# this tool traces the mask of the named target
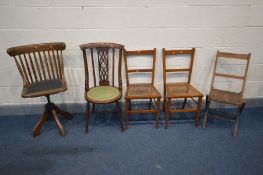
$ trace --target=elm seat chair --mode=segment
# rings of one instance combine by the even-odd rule
[[[158,128],[159,119],[160,107],[160,102],[161,96],[157,89],[156,89],[154,85],[155,71],[156,53],[156,49],[155,48],[152,50],[142,50],[128,51],[124,50],[124,54],[125,70],[126,74],[127,90],[125,96],[125,100],[126,122],[126,129],[128,129],[128,115],[130,114],[143,113],[156,113],[156,128]],[[127,62],[128,57],[132,58],[137,56],[148,56],[152,57],[153,62],[152,63],[152,68],[150,69],[129,69],[128,66],[128,60]],[[130,84],[129,79],[129,74],[132,73],[151,73],[151,83],[136,83]],[[135,100],[136,99],[144,99],[149,100],[149,109],[137,110],[132,110],[131,105],[131,100]],[[152,100],[154,100],[155,104],[155,109],[151,109],[152,105]]]
[[[22,98],[46,96],[48,102],[45,106],[45,110],[40,119],[33,129],[33,137],[39,136],[42,125],[45,122],[49,115],[52,115],[60,132],[61,136],[65,136],[65,132],[63,127],[59,119],[57,114],[61,114],[67,119],[71,119],[72,115],[67,112],[62,110],[50,101],[50,95],[56,94],[67,90],[67,85],[64,76],[64,67],[62,51],[65,50],[66,46],[64,42],[56,42],[52,43],[46,43],[27,45],[9,48],[7,52],[10,56],[14,58],[17,67],[23,80]]]
[[[206,107],[204,119],[203,124],[203,128],[205,128],[207,119],[209,117],[230,121],[235,123],[233,130],[233,136],[236,137],[237,133],[240,116],[245,106],[245,102],[243,98],[243,96],[247,75],[250,59],[251,53],[247,54],[243,54],[231,53],[221,52],[217,51],[215,65],[213,73],[211,86],[209,95],[206,95]],[[243,75],[236,75],[228,73],[221,73],[217,68],[221,59],[230,60],[234,61],[235,60],[243,60],[244,63],[245,61],[245,70]],[[217,77],[221,77],[229,79],[237,79],[242,81],[242,86],[240,92],[235,92],[228,90],[224,90],[218,87],[215,87],[215,78]],[[238,112],[235,114],[220,110],[210,108],[210,105],[211,101],[222,103],[235,106],[238,108]],[[216,112],[221,114],[223,115],[219,115],[209,114],[212,112]],[[227,70],[227,66],[224,66],[224,69]]]
[[[163,68],[164,100],[164,106],[166,123],[165,128],[168,128],[169,113],[174,112],[176,113],[181,112],[195,112],[195,126],[198,127],[199,123],[200,113],[202,102],[202,100],[203,94],[196,89],[196,88],[191,85],[191,78],[194,59],[195,52],[195,48],[188,50],[166,50],[164,47],[162,52],[163,56]],[[188,68],[167,68],[166,65],[166,60],[168,56],[172,57],[172,59],[177,59],[177,56],[181,56],[179,55],[190,56],[190,64]],[[182,72],[188,72],[188,78],[187,82],[167,83],[167,73],[172,73],[174,74]],[[183,97],[184,101],[182,107],[182,109],[171,109],[171,103],[173,99],[179,99]],[[196,104],[197,105],[195,109],[191,108],[192,109],[185,109],[185,106],[187,102],[187,98],[189,98],[193,100]],[[196,97],[198,100],[197,102],[195,99]]]
[[[114,43],[102,42],[98,42],[96,43],[83,44],[79,46],[83,53],[84,66],[85,72],[85,93],[84,95],[87,102],[86,111],[86,132],[88,132],[89,122],[91,114],[95,112],[95,104],[105,104],[116,103],[117,112],[119,117],[119,125],[123,131],[121,106],[119,102],[122,96],[122,80],[121,73],[122,57],[123,53],[124,45]],[[93,87],[89,76],[92,74],[93,80]],[[90,103],[93,104],[92,109],[90,109]],[[115,84],[115,77],[117,81],[117,84]],[[97,59],[93,58],[97,55]],[[116,62],[118,64],[115,66]]]

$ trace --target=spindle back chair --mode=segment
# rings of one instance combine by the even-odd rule
[[[164,47],[162,52],[163,56],[163,71],[164,99],[164,108],[166,116],[166,126],[164,127],[168,128],[169,113],[172,112],[194,112],[196,113],[195,124],[196,128],[199,124],[200,113],[202,102],[202,100],[203,94],[196,89],[196,88],[191,85],[191,79],[194,60],[195,50],[195,48],[186,50],[166,50]],[[181,55],[188,56],[190,57],[190,61],[189,67],[185,68],[167,68],[166,64],[166,60],[168,56],[170,56],[174,59],[178,59],[176,57]],[[187,82],[185,82],[167,83],[167,73],[180,73],[183,72],[187,72],[188,74],[187,78]],[[182,109],[171,109],[171,103],[173,99],[177,99],[180,98],[184,98],[184,103],[183,101]],[[187,101],[187,98],[191,98],[197,105],[196,109],[184,109]],[[198,98],[198,102],[195,102],[197,101],[193,98]]]
[[[122,60],[124,45],[114,43],[102,42],[95,43],[83,44],[79,46],[83,53],[84,66],[85,72],[85,99],[87,100],[86,113],[86,132],[88,132],[89,121],[91,113],[95,111],[95,104],[106,104],[116,102],[117,111],[119,116],[119,123],[122,130],[123,130],[122,121],[122,117],[121,106],[119,102],[122,96],[122,81],[121,72]],[[90,108],[90,103],[93,103],[92,110]],[[93,77],[93,81],[91,79],[90,81],[90,76]],[[117,75],[117,85],[115,79]],[[117,62],[117,66],[115,65]],[[93,82],[93,85],[91,83]]]
[[[243,98],[244,90],[248,71],[251,54],[252,53],[246,54],[230,53],[217,51],[215,64],[213,72],[212,81],[210,89],[209,95],[206,95],[206,107],[204,119],[203,124],[203,128],[205,128],[207,119],[209,117],[230,121],[235,123],[235,125],[233,129],[233,136],[235,137],[237,134],[238,126],[240,118],[240,116],[245,106],[245,102]],[[226,71],[223,73],[219,72],[217,69],[219,65],[219,60],[222,60],[220,59],[229,60],[227,61],[234,60],[241,60],[245,61],[244,75],[236,75],[232,73],[225,73]],[[216,80],[215,82],[216,77],[220,77],[228,79],[234,79],[242,81],[241,89],[240,92],[236,92],[229,90],[225,90],[215,86]],[[229,113],[221,110],[215,109],[210,108],[210,105],[211,101],[233,105],[237,106],[238,110],[237,114]],[[219,113],[224,114],[224,116],[220,115],[213,115],[208,112],[215,112]],[[224,69],[227,70],[227,66],[222,65],[220,66],[224,66]]]
[[[50,102],[50,95],[62,92],[67,90],[67,85],[64,76],[64,67],[62,51],[65,50],[66,46],[64,42],[56,42],[52,43],[47,43],[35,44],[13,47],[8,49],[7,52],[10,56],[14,58],[16,65],[23,80],[22,98],[46,96],[48,101],[45,112],[42,115],[39,121],[35,126],[33,130],[33,136],[39,136],[41,127],[49,115],[53,116],[58,127],[61,135],[64,136],[65,132],[58,118],[57,113],[63,114],[65,118],[72,118],[71,114],[60,109],[53,103]]]
[[[154,50],[138,50],[128,51],[124,50],[124,58],[125,66],[126,80],[127,88],[125,96],[125,100],[126,122],[126,129],[128,129],[128,115],[130,114],[143,113],[156,113],[156,128],[158,128],[159,119],[160,107],[160,102],[161,96],[157,89],[156,89],[154,85],[155,73],[156,51],[156,48],[152,49]],[[131,58],[138,56],[144,56],[142,57],[150,56],[152,60],[152,68],[146,69],[143,68],[129,69],[128,64],[128,56],[130,60]],[[131,84],[129,80],[129,74],[133,74],[136,73],[151,73],[151,82],[149,83],[133,83]],[[135,100],[136,99],[145,99],[149,100],[149,108],[148,110],[142,109],[144,110],[132,110],[131,105],[131,100]],[[152,99],[154,100],[155,104],[155,109],[151,109],[152,103]]]

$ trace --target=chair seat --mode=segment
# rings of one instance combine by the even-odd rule
[[[100,103],[109,103],[114,101],[120,99],[122,94],[120,90],[118,88],[109,86],[97,86],[92,88],[88,91],[86,93],[86,99],[91,102]]]
[[[27,87],[23,88],[22,95],[22,97],[33,97],[44,96],[52,94],[55,94],[67,90],[67,87],[65,82],[59,79],[51,79],[53,80],[48,80],[40,81],[32,83]]]
[[[214,101],[228,103],[228,104],[241,105],[241,104],[245,102],[244,101],[242,97],[239,93],[226,91],[222,90],[214,89],[212,89],[209,94],[209,98]]]
[[[161,98],[161,96],[157,89],[151,84],[146,84],[142,83],[140,84],[131,84],[127,87],[126,96],[125,94],[125,99],[144,99],[157,98]]]
[[[196,97],[203,97],[203,94],[196,89],[190,84],[186,83],[171,83],[166,85],[167,98],[179,98]]]

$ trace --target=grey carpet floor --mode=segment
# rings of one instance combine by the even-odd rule
[[[194,127],[193,118],[193,114],[187,114],[173,115],[168,129],[164,129],[164,112],[161,113],[161,121],[159,129],[155,129],[154,117],[150,115],[131,115],[131,120],[128,131],[121,132],[117,124],[117,119],[116,114],[98,114],[95,127],[92,123],[88,134],[84,134],[84,127],[85,119],[84,114],[75,114],[73,120],[68,120],[62,119],[62,123],[67,133],[66,137],[62,138],[59,134],[54,122],[52,120],[48,120],[42,129],[42,133],[38,138],[33,138],[31,134],[33,126],[38,120],[39,116],[12,116],[0,117],[0,175],[36,175],[40,174],[51,175],[60,174],[69,175],[146,175],[157,175],[161,174],[168,175],[200,175],[263,175],[263,108],[249,108],[244,110],[242,115],[238,134],[237,138],[232,138],[231,131],[233,124],[224,121],[212,120],[208,120],[206,129],[202,129],[201,125],[197,128]]]

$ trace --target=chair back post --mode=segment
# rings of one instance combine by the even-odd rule
[[[188,77],[188,81],[187,81],[189,85],[191,81],[191,79],[193,66],[195,53],[195,48],[192,48],[191,55],[190,67],[188,68],[190,69],[189,72]]]
[[[166,50],[164,47],[162,50],[163,64],[163,82],[164,90],[163,88],[164,94],[163,98],[164,97],[165,99],[166,95]]]
[[[119,51],[119,57],[118,72],[118,80],[119,84],[117,85],[119,85],[119,89],[122,90],[122,78],[121,74],[122,70],[121,71],[122,65],[122,60],[123,50],[122,47]]]
[[[66,46],[64,42],[56,42],[52,43],[46,43],[26,45],[14,47],[7,49],[7,54],[15,59],[15,63],[23,80],[23,87],[26,87],[33,83],[42,81],[47,80],[56,79],[60,79],[64,81],[64,67],[62,51],[65,50]]]
[[[241,96],[243,96],[245,85],[247,77],[248,69],[250,63],[251,53],[249,53],[247,57],[247,61],[246,66],[245,73],[242,86],[241,93],[240,91]]]
[[[213,88],[214,90],[214,85],[215,75],[217,67],[218,60],[219,50],[217,50],[216,58],[215,62],[215,66],[214,67],[212,79],[210,88],[210,92]]]
[[[86,51],[86,49],[82,49],[83,55],[84,66],[85,74],[85,90],[88,91],[89,89],[89,78],[88,65]]]

